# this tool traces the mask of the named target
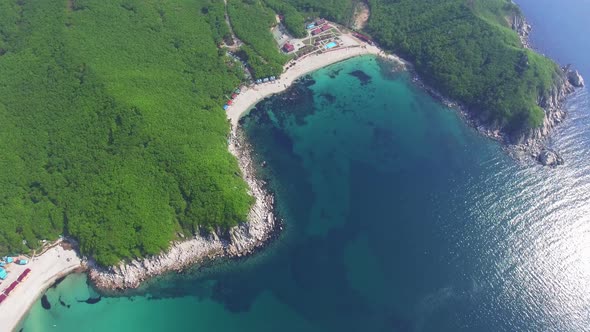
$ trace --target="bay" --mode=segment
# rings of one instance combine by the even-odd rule
[[[404,74],[393,74],[373,57],[361,57],[316,71],[284,94],[262,101],[242,123],[254,146],[259,163],[266,162],[259,170],[275,191],[286,230],[262,252],[244,260],[223,262],[181,275],[169,275],[147,284],[139,293],[118,297],[103,297],[94,305],[83,301],[97,296],[82,275],[72,275],[46,294],[52,306],[48,311],[37,302],[22,325],[25,331],[481,331],[586,331],[590,323],[590,141],[589,99],[586,89],[579,92],[568,102],[569,117],[549,143],[562,152],[567,164],[554,170],[509,158],[497,143],[482,137],[465,125],[453,110],[446,109],[412,84]],[[531,21],[542,19],[533,15]]]

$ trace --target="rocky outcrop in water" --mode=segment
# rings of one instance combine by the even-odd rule
[[[567,78],[570,84],[577,88],[585,86],[584,81],[584,80],[580,73],[576,70],[571,68],[571,65],[567,65],[569,66],[564,67],[564,71],[566,72]]]
[[[539,154],[537,159],[542,165],[547,166],[555,167],[564,163],[564,161],[558,153],[550,149],[543,149],[540,154]]]
[[[172,271],[181,271],[192,265],[220,257],[239,257],[249,254],[266,243],[271,237],[276,229],[277,223],[274,213],[274,197],[265,187],[265,183],[257,178],[250,148],[240,131],[232,131],[229,144],[229,151],[236,156],[244,179],[249,185],[250,193],[256,200],[249,214],[248,221],[231,229],[224,235],[219,235],[220,232],[194,236],[192,239],[172,244],[169,250],[159,255],[146,258],[138,259],[108,268],[103,268],[89,262],[89,274],[90,278],[98,288],[105,290],[119,290],[138,287],[146,279]]]

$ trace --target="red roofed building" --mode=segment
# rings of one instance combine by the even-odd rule
[[[370,44],[373,44],[373,42],[370,37],[367,36],[359,33],[354,32],[353,35],[359,39]]]
[[[318,28],[312,31],[312,35],[316,35],[322,32],[321,28]]]
[[[325,25],[321,27],[321,30],[322,32],[330,29],[332,27],[329,25]]]
[[[287,43],[284,44],[283,49],[286,53],[289,53],[295,50],[295,49],[294,45],[291,44],[287,42]]]

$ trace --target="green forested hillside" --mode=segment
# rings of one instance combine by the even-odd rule
[[[280,53],[277,44],[272,35],[270,30],[272,26],[276,25],[276,13],[261,0],[228,0],[228,4],[227,8],[233,29],[238,38],[242,40],[245,44],[241,49],[240,55],[246,60],[251,68],[255,78],[261,78],[280,75],[284,65],[287,61],[288,57]]]
[[[511,132],[517,132],[539,126],[544,118],[543,110],[536,104],[540,96],[547,95],[560,69],[549,59],[521,47],[517,36],[508,25],[508,15],[516,14],[517,8],[507,0],[467,1],[458,0],[424,1],[403,0],[391,3],[381,0],[371,0],[372,15],[368,29],[382,44],[412,61],[423,78],[446,95],[461,101],[482,119]]]
[[[240,175],[236,160],[228,153],[226,139],[229,129],[225,115],[221,108],[226,94],[239,84],[243,74],[215,46],[225,29],[215,30],[218,19],[208,7],[218,5],[220,1],[206,0],[151,1],[135,0],[7,1],[0,2],[0,184],[0,252],[17,252],[36,247],[39,239],[54,239],[60,234],[71,235],[80,241],[82,253],[94,256],[101,264],[112,264],[121,259],[159,252],[179,232],[190,234],[202,228],[228,227],[245,220],[252,200]]]
[[[361,0],[283,0],[290,3],[302,11],[309,14],[310,17],[319,16],[347,25],[353,13],[354,4]]]
[[[284,19],[283,21],[285,26],[294,37],[299,38],[305,37],[307,34],[305,27],[305,18],[303,14],[292,5],[284,0],[264,0],[265,5],[266,4],[278,14],[283,15]]]

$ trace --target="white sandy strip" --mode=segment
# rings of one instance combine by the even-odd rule
[[[9,269],[9,278],[0,285],[2,291],[6,288],[27,268],[31,269],[29,276],[13,290],[5,301],[0,304],[0,321],[2,325],[1,331],[10,331],[14,330],[32,305],[37,300],[44,290],[51,286],[55,280],[72,272],[77,268],[81,267],[81,261],[74,250],[64,250],[59,244],[39,256],[34,258],[25,266],[18,266],[14,264],[10,264]]]
[[[370,54],[381,56],[404,63],[402,60],[392,55],[387,55],[380,49],[374,46],[366,45],[356,47],[350,46],[319,54],[313,54],[297,61],[295,65],[285,71],[278,80],[271,82],[244,88],[241,93],[235,99],[232,106],[226,111],[227,115],[231,122],[232,128],[236,128],[239,119],[259,101],[271,95],[279,93],[287,89],[295,80],[304,75],[334,63],[358,56]],[[344,45],[361,45],[353,40],[347,35],[341,35]]]

